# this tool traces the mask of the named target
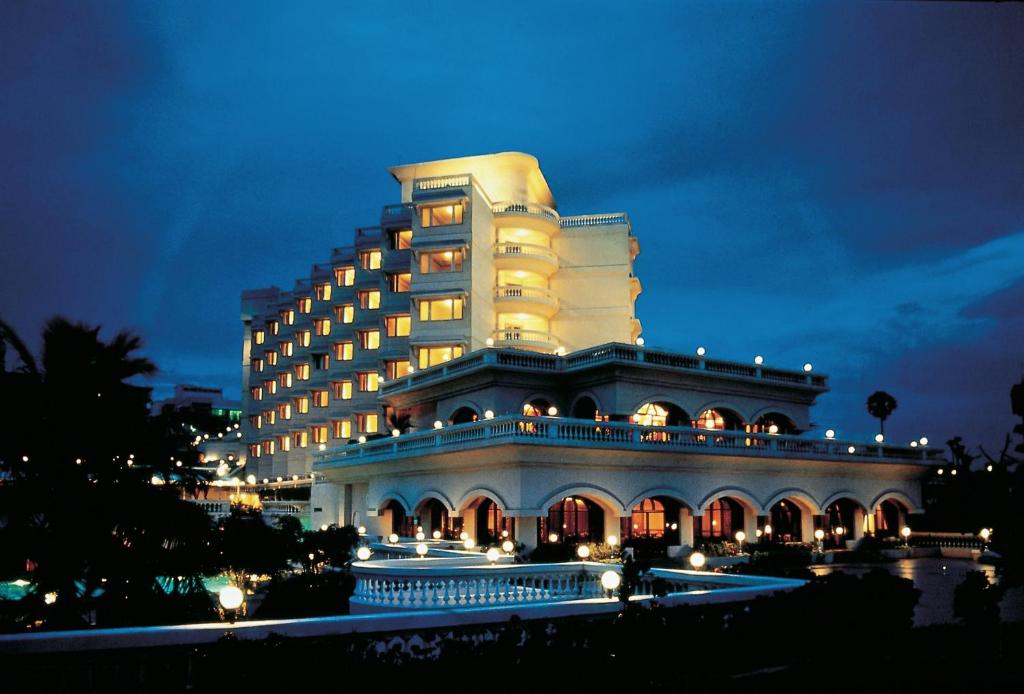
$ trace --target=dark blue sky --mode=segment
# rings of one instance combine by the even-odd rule
[[[863,402],[874,389],[887,389],[901,402],[889,425],[896,442],[925,434],[940,443],[955,433],[993,446],[1012,425],[1007,391],[1024,369],[1024,5],[865,3],[515,3],[277,3],[59,3],[7,0],[0,9],[0,314],[31,337],[53,313],[141,333],[160,368],[157,388],[184,381],[217,384],[237,395],[240,379],[239,293],[244,287],[290,284],[399,196],[386,165],[514,149],[538,155],[564,214],[627,210],[643,247],[637,269],[646,290],[637,304],[648,345],[688,351],[702,343],[716,356],[797,367],[808,359],[832,376],[833,392],[821,399],[813,420],[855,437],[875,433]]]

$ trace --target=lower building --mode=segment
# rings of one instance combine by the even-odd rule
[[[812,541],[820,528],[827,544],[898,533],[910,514],[922,512],[921,479],[942,454],[924,441],[908,447],[840,440],[833,429],[813,430],[809,410],[828,380],[807,364],[799,371],[710,359],[613,343],[559,356],[492,347],[385,383],[378,398],[388,420],[397,426],[381,438],[359,440],[316,453],[311,501],[313,526],[334,523],[364,526],[369,534],[411,536],[419,530],[454,538],[465,532],[480,545],[511,536],[528,547],[551,543],[651,541],[671,548],[757,537],[783,541]]]

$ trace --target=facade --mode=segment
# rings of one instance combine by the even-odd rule
[[[396,166],[389,171],[401,187],[400,203],[384,206],[378,226],[356,229],[353,245],[337,248],[288,292],[274,287],[243,292],[243,432],[247,447],[247,471],[260,483],[309,477],[314,451],[390,432],[398,422],[388,422],[378,399],[381,385],[492,345],[550,354],[571,352],[605,342],[632,342],[641,332],[633,307],[641,288],[632,267],[639,248],[625,213],[560,217],[552,194],[535,158],[517,152]]]

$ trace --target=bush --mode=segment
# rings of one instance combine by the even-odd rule
[[[964,581],[956,587],[954,594],[954,615],[972,630],[995,630],[1000,621],[1000,609],[999,605],[1002,595],[1002,591],[1000,587],[989,582],[987,575],[981,571],[969,571],[966,576]]]
[[[355,579],[350,573],[337,571],[327,571],[320,574],[305,573],[273,581],[264,600],[253,616],[260,619],[272,619],[295,618],[349,614],[349,599],[355,588]]]

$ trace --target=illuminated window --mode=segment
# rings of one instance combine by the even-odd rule
[[[299,363],[294,365],[294,368],[296,380],[304,381],[305,380],[309,380],[309,375],[310,371],[308,363]]]
[[[295,405],[295,411],[299,414],[307,414],[309,411],[310,401],[309,397],[305,396],[299,396],[294,399]]]
[[[709,409],[701,413],[695,423],[695,428],[700,428],[710,430],[723,430],[726,428],[725,423],[725,419],[719,411],[713,409]]]
[[[265,352],[266,363],[271,366],[276,366],[278,363],[278,351],[269,350]]]
[[[399,315],[386,316],[385,321],[386,335],[389,337],[401,337],[410,335],[411,323],[411,317],[407,314]]]
[[[293,383],[293,376],[291,372],[286,372],[278,374],[278,382],[282,388],[288,388],[292,387]]]
[[[340,342],[334,343],[334,353],[336,361],[348,361],[353,359],[353,343],[350,341]]]
[[[367,290],[358,292],[358,297],[361,310],[362,309],[367,309],[371,310],[378,309],[380,305],[380,290]]]
[[[261,454],[261,446],[257,442],[253,444],[249,444],[249,456],[253,458],[259,458]]]
[[[276,415],[277,413],[275,409],[270,410],[264,411],[263,410],[262,417],[264,421],[267,425],[272,425],[276,423]]]
[[[360,372],[357,374],[359,391],[362,392],[377,392],[379,388],[379,375],[375,372]]]
[[[464,204],[460,203],[431,206],[425,206],[421,208],[421,226],[425,228],[436,226],[459,224],[463,223]]]
[[[409,360],[390,360],[385,362],[385,370],[386,378],[390,381],[408,375],[411,364]]]
[[[265,330],[260,329],[258,330],[254,330],[252,334],[253,336],[253,342],[257,345],[262,345],[265,340]]]
[[[281,452],[286,452],[290,451],[291,447],[291,437],[286,434],[277,436],[277,446]]]
[[[357,430],[363,433],[377,433],[378,429],[379,415],[372,413],[358,413],[355,415],[356,419],[356,426]]]
[[[325,389],[323,390],[318,390],[312,391],[312,403],[313,407],[324,408],[328,406],[329,400],[329,391]]]
[[[347,439],[351,438],[352,428],[352,424],[350,420],[332,420],[331,424],[332,428],[332,434],[334,439]]]
[[[263,398],[263,391],[262,387],[257,386],[250,389],[251,395],[252,400],[257,401],[261,401]]]
[[[267,328],[270,333],[275,336],[279,334],[280,322],[276,320],[266,321]]]
[[[307,431],[296,431],[291,434],[292,441],[295,447],[300,448],[305,448],[308,446],[309,438]]]
[[[262,415],[249,415],[250,426],[256,429],[262,428]]]
[[[264,455],[273,455],[275,452],[275,440],[267,440],[262,442],[263,452]]]
[[[311,297],[304,297],[297,299],[297,305],[299,313],[304,314],[310,314],[312,306],[312,301]]]
[[[464,298],[459,297],[455,298],[450,298],[426,300],[419,300],[419,319],[422,321],[437,321],[458,320],[463,318]]]
[[[318,336],[325,336],[330,334],[331,330],[331,323],[329,318],[319,318],[313,320],[315,334]]]
[[[646,498],[632,509],[631,520],[631,537],[638,537],[659,538],[665,535],[665,507],[661,502],[655,499]]]
[[[353,266],[335,267],[334,272],[336,284],[340,287],[346,286],[353,286],[355,281],[355,269]]]
[[[263,385],[266,392],[271,395],[275,395],[277,392],[278,381],[275,379],[270,379],[266,381],[265,380]]]
[[[297,344],[301,347],[309,347],[311,343],[311,330],[300,330],[295,332]]]
[[[354,318],[354,304],[342,304],[334,307],[335,313],[335,319],[338,323],[349,324],[353,322]]]
[[[316,353],[312,355],[312,360],[314,368],[321,371],[328,370],[330,366],[330,355],[326,353]]]
[[[328,281],[323,283],[314,284],[314,295],[317,301],[330,301],[332,292],[331,284]]]
[[[359,253],[360,262],[363,269],[366,270],[378,270],[381,266],[381,252],[378,248],[374,250],[364,251]]]
[[[374,350],[380,347],[380,330],[366,330],[364,331],[358,331],[361,347],[365,350]]]
[[[259,358],[251,360],[251,367],[253,372],[260,372],[264,371],[264,360]]]
[[[420,254],[420,272],[423,274],[453,272],[461,272],[463,268],[464,254],[464,250],[460,249],[458,250],[440,251]]]
[[[328,427],[325,425],[318,425],[310,428],[310,432],[314,444],[323,444],[327,443],[328,437]]]
[[[694,518],[694,535],[699,538],[712,539],[716,538],[725,539],[732,539],[734,529],[741,529],[743,525],[743,508],[731,498],[720,498],[711,503],[703,515]]]
[[[389,232],[390,247],[394,250],[401,250],[411,248],[412,242],[412,229],[405,229],[403,230],[393,230]]]
[[[294,352],[294,342],[289,341],[279,343],[279,353],[285,357],[292,357]]]
[[[666,426],[668,417],[668,410],[662,406],[656,403],[646,403],[639,408],[633,417],[633,422],[645,426]]]
[[[411,287],[411,273],[387,273],[389,291],[393,293],[406,293],[410,291]]]
[[[427,347],[417,348],[417,362],[419,368],[424,368],[449,361],[454,358],[462,357],[463,353],[463,349],[461,345],[451,345],[447,346]]]
[[[286,309],[279,312],[282,323],[286,325],[293,325],[295,317],[295,311],[292,309]]]
[[[352,398],[352,380],[346,380],[344,381],[335,381],[331,384],[334,391],[334,398],[337,400],[348,400]]]

